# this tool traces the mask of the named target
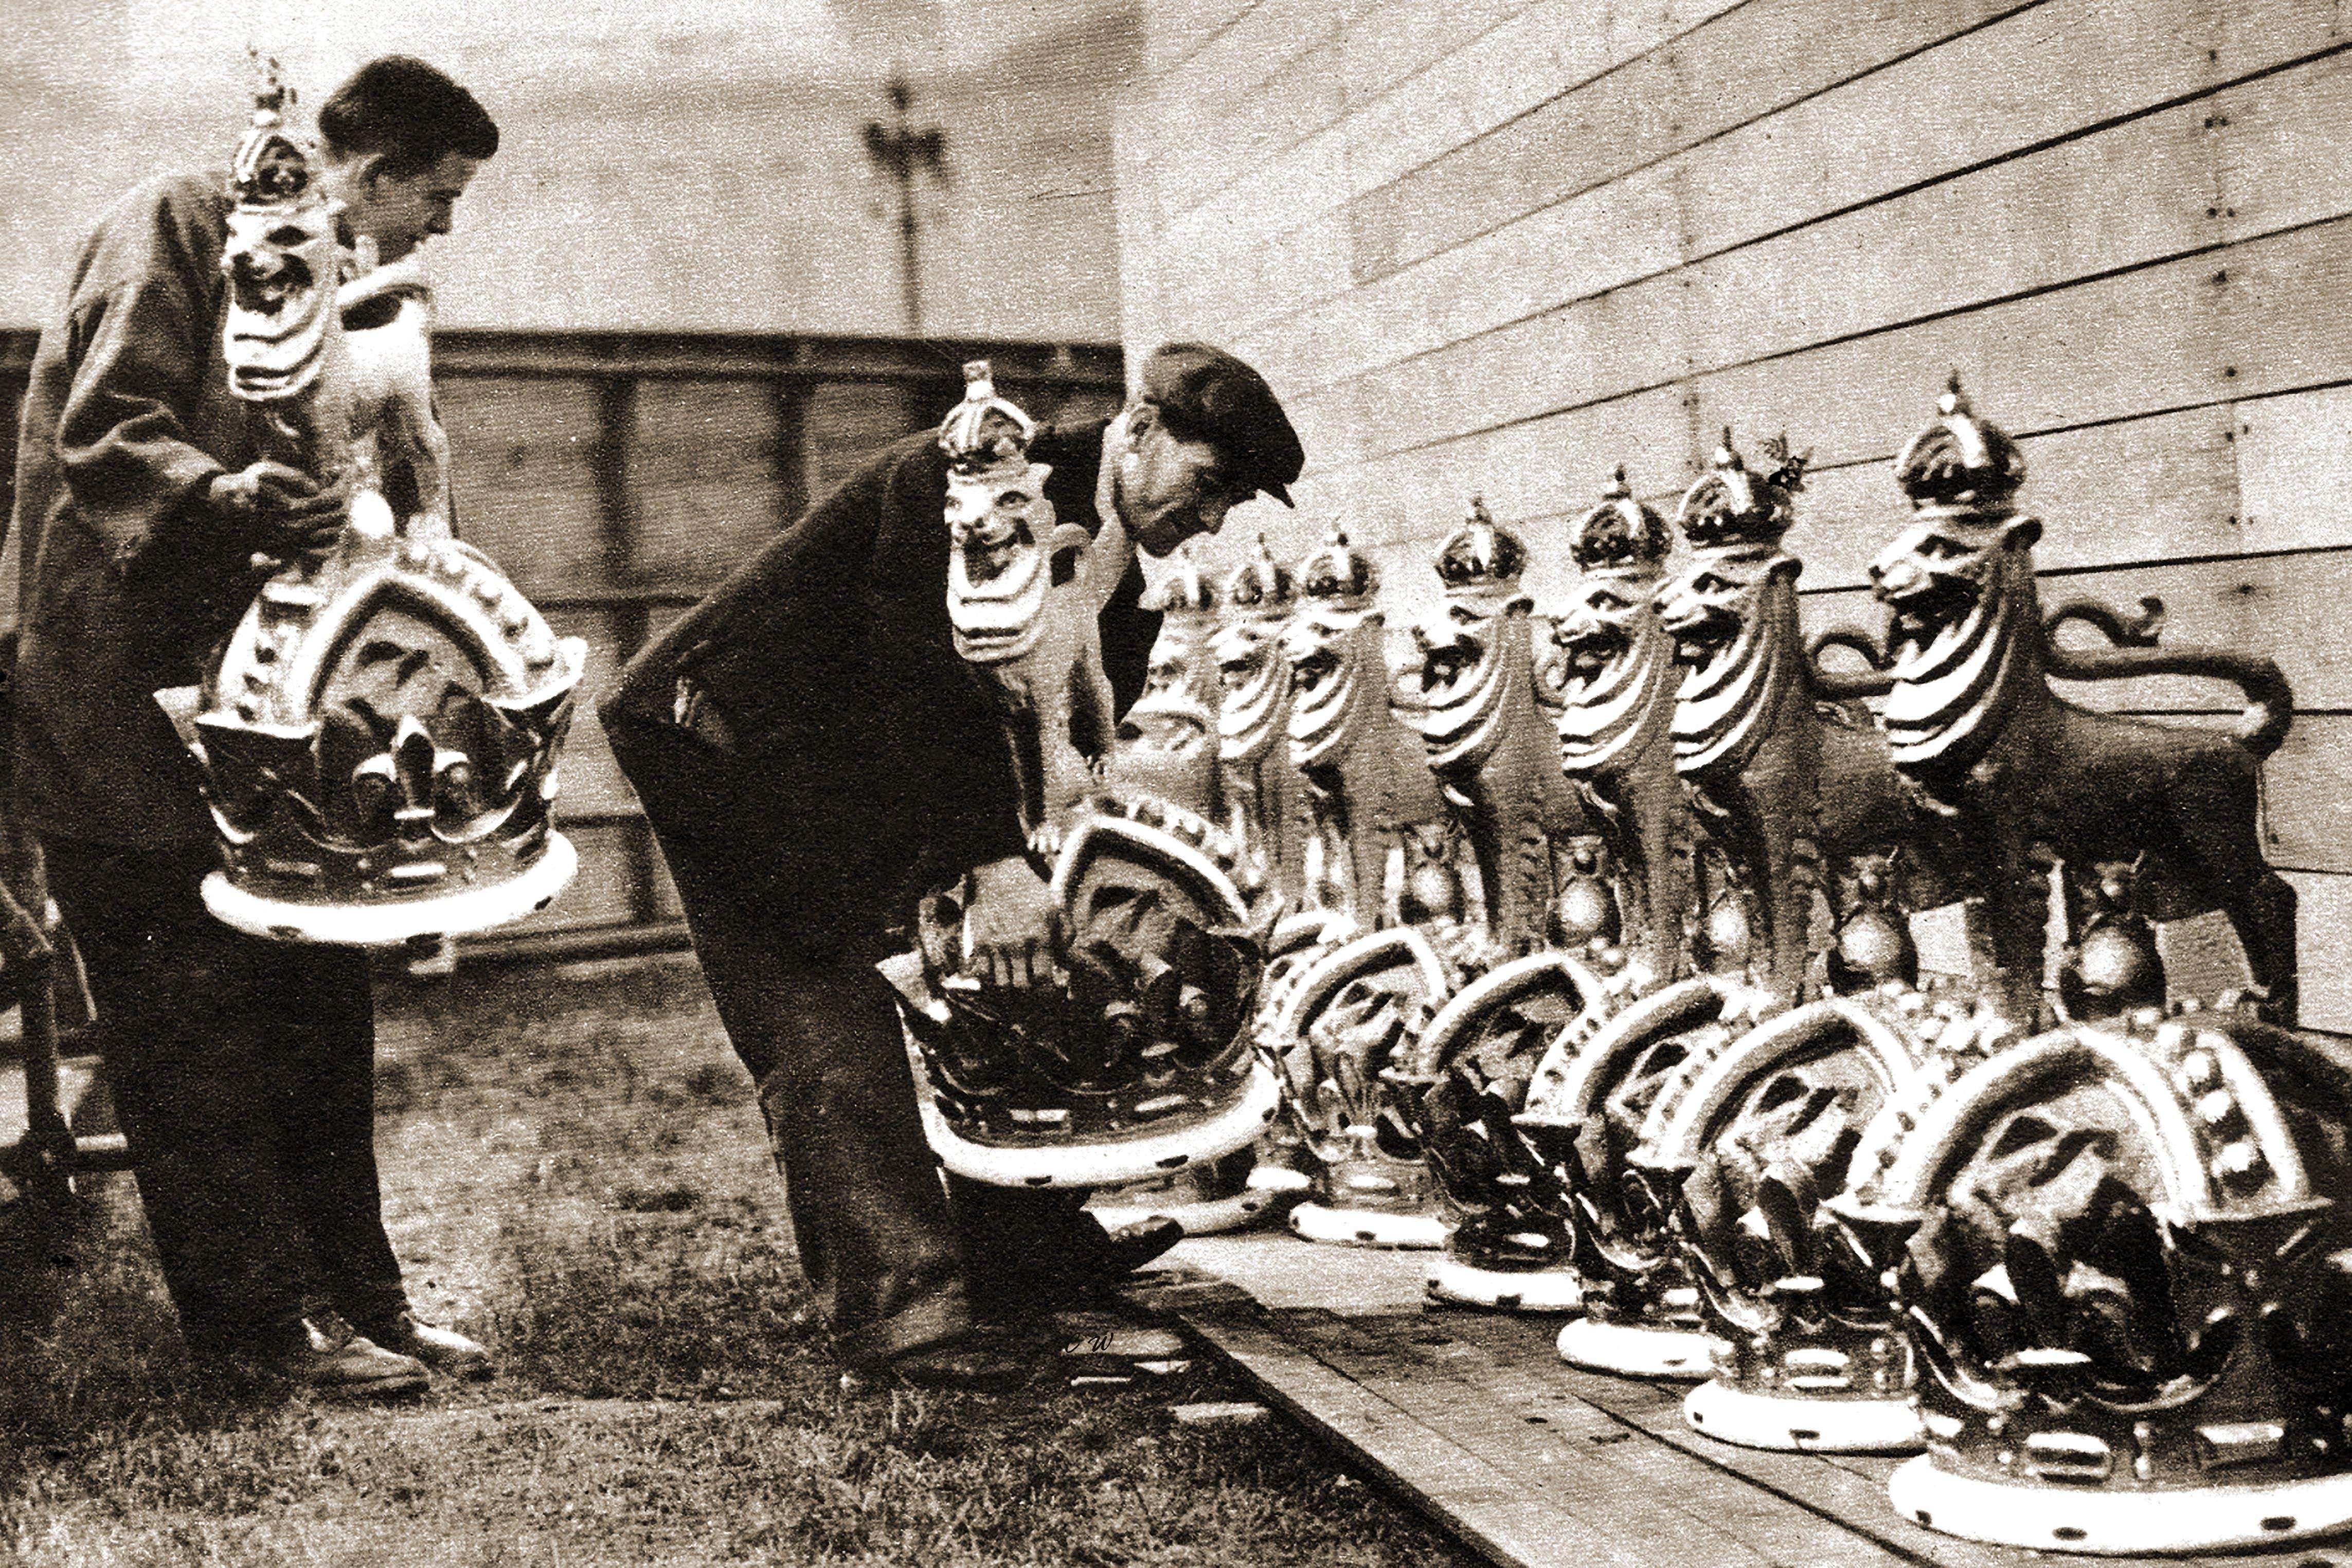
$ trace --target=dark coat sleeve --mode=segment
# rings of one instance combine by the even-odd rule
[[[887,447],[793,522],[715,593],[679,619],[634,659],[599,705],[608,722],[669,727],[694,717],[696,743],[716,745],[730,757],[749,810],[746,836],[787,842],[799,858],[834,844],[892,881],[950,875],[973,863],[1022,852],[1017,798],[1001,725],[952,645],[945,611],[944,472],[931,437],[920,434]],[[717,725],[688,710],[708,704]]]
[[[96,234],[69,295],[65,321],[72,374],[58,412],[54,447],[79,518],[103,537],[112,564],[130,580],[169,559],[236,549],[221,520],[205,502],[210,481],[226,470],[224,457],[197,444],[187,415],[203,396],[222,347],[211,340],[219,324],[208,275],[217,265],[219,240],[205,234],[207,213],[175,187],[167,185],[156,199],[128,204]]]

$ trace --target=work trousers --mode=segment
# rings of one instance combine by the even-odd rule
[[[752,1076],[793,1223],[803,1276],[833,1330],[839,1353],[852,1364],[876,1361],[965,1332],[984,1313],[1100,1251],[1106,1233],[1080,1207],[1084,1194],[1003,1189],[942,1177],[922,1128],[913,1073],[891,988],[873,967],[887,952],[887,890],[869,882],[855,885],[822,868],[824,846],[807,840],[826,831],[782,801],[762,797],[761,769],[674,727],[606,718],[614,753],[642,800],[680,895],[698,956],[731,1045]]]
[[[206,1354],[284,1344],[301,1316],[329,1309],[365,1330],[407,1310],[399,1266],[383,1226],[373,1142],[374,1025],[368,959],[359,949],[285,944],[248,936],[215,921],[202,905],[199,883],[216,860],[210,851],[147,851],[47,839],[49,884],[87,965],[108,1079],[164,1276],[192,1349]]]

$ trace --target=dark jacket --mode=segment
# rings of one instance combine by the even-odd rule
[[[222,174],[177,174],[145,183],[116,204],[80,249],[59,314],[43,329],[23,406],[14,524],[22,563],[14,800],[17,812],[46,835],[151,848],[211,841],[195,768],[151,695],[160,687],[196,684],[259,584],[247,565],[257,541],[205,503],[210,480],[263,455],[252,408],[229,395],[221,339],[226,290],[220,267],[229,201]]]
[[[945,458],[929,433],[904,438],[876,455],[631,661],[599,705],[606,724],[671,736],[730,758],[748,819],[733,825],[748,860],[786,859],[814,890],[853,888],[872,895],[872,914],[896,904],[918,886],[1022,851],[1018,799],[998,714],[953,645],[945,601],[949,555]],[[1040,432],[1030,454],[1053,468],[1045,488],[1059,518],[1098,528],[1093,504],[1106,423]],[[1160,616],[1140,609],[1141,570],[1132,565],[1100,619],[1105,663],[1120,711],[1139,693]],[[662,821],[663,804],[647,796],[647,808],[665,834],[683,825]]]

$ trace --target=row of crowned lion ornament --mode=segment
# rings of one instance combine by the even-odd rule
[[[1910,519],[1869,570],[1890,632],[1799,640],[1792,559],[1779,552],[1803,476],[1784,444],[1758,475],[1727,441],[1678,511],[1688,562],[1640,594],[1590,539],[1597,528],[1621,563],[1642,556],[1650,526],[1620,493],[1579,524],[1580,581],[1556,623],[1544,680],[1570,776],[1611,736],[1636,758],[1646,686],[1634,652],[1663,634],[1680,675],[1664,722],[1682,792],[1628,820],[1638,791],[1583,792],[1610,873],[1612,946],[1646,957],[1628,982],[1571,940],[1590,921],[1563,907],[1541,952],[1470,983],[1410,1046],[1430,1155],[1468,1236],[1492,1214],[1528,1219],[1517,1234],[1568,1255],[1514,1305],[1577,1303],[1562,1354],[1615,1373],[1691,1380],[1689,1423],[1735,1444],[1820,1451],[1921,1453],[1894,1473],[1893,1505],[1921,1525],[2018,1547],[2110,1553],[2208,1550],[2295,1541],[2352,1526],[2345,1312],[2352,1071],[2295,1030],[2294,897],[2259,853],[2257,772],[2289,725],[2292,697],[2273,664],[2247,653],[2155,646],[2152,621],[2077,602],[2044,612],[2030,553],[2042,525],[2018,508],[2023,454],[1955,386],[1895,466]],[[2213,678],[2245,695],[2234,730],[2172,727],[2082,708],[2059,685],[2155,674]],[[1494,1085],[1543,989],[1591,1001],[1561,1019],[1511,1113]],[[1583,687],[1610,703],[1602,724],[1570,720]],[[1657,842],[1674,845],[1667,914],[1654,873]],[[2072,621],[2104,633],[2095,649],[2059,641]],[[1830,648],[1864,653],[1865,671],[1832,669]]]
[[[559,636],[492,562],[451,533],[447,444],[433,410],[426,335],[428,290],[410,266],[360,270],[339,248],[334,209],[314,183],[311,151],[283,118],[292,98],[273,69],[232,173],[224,342],[231,385],[274,456],[352,497],[340,539],[321,559],[291,561],[264,582],[206,683],[155,694],[199,763],[224,861],[202,888],[212,915],[250,934],[285,940],[378,946],[488,929],[546,906],[573,876],[577,855],[551,821],[558,758],[583,667],[584,643]]]

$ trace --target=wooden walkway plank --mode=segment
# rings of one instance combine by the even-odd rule
[[[1763,1492],[1670,1448],[1566,1392],[1534,1359],[1499,1359],[1484,1346],[1452,1333],[1454,1313],[1407,1324],[1391,1320],[1366,1337],[1359,1324],[1353,1344],[1331,1329],[1299,1323],[1297,1330],[1319,1351],[1336,1352],[1344,1368],[1452,1438],[1485,1454],[1505,1469],[1528,1474],[1560,1491],[1562,1507],[1612,1531],[1632,1533],[1673,1568],[1768,1562],[1793,1568],[1876,1568],[1906,1560],[1811,1511]],[[1365,1337],[1389,1340],[1371,1353],[1391,1362],[1388,1377],[1360,1365]],[[1548,1331],[1540,1348],[1552,1351]]]
[[[1900,1460],[1880,1456],[1827,1456],[1739,1448],[1690,1430],[1680,1411],[1685,1386],[1617,1379],[1560,1364],[1553,1345],[1558,1320],[1405,1304],[1426,1260],[1333,1253],[1280,1236],[1188,1243],[1176,1260],[1187,1268],[1128,1292],[1137,1303],[1168,1314],[1252,1380],[1266,1400],[1326,1437],[1468,1548],[1504,1568],[2013,1568],[2080,1560],[2110,1568],[2352,1568],[2352,1546],[2338,1541],[2259,1553],[2084,1559],[1981,1544],[1934,1532],[1895,1513],[1885,1497],[1886,1479]],[[1221,1284],[1208,1258],[1213,1252],[1241,1278]],[[1294,1303],[1271,1311],[1250,1298],[1255,1289]],[[1334,1307],[1297,1304],[1320,1295]]]
[[[1299,1346],[1263,1315],[1228,1311],[1183,1315],[1184,1324],[1254,1380],[1267,1397],[1307,1427],[1326,1433],[1369,1471],[1477,1552],[1504,1568],[1651,1568],[1652,1559],[1625,1551],[1598,1531],[1531,1495],[1523,1479],[1500,1472]]]

